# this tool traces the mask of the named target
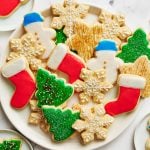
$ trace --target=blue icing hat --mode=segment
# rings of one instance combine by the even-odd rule
[[[43,22],[44,20],[44,19],[39,13],[33,12],[31,13],[30,13],[24,16],[24,20],[23,25],[26,26],[32,23],[39,22]]]
[[[104,51],[102,50],[108,51],[106,50],[111,51],[117,51],[118,49],[117,50],[117,46],[115,42],[116,41],[110,40],[101,40],[97,46],[96,49],[96,51]]]

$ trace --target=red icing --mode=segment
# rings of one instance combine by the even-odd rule
[[[82,68],[85,68],[85,66],[83,62],[74,55],[70,53],[67,53],[65,57],[61,63],[58,68],[59,70],[65,73],[69,76],[69,82],[72,83],[76,81],[78,78],[79,80],[79,78]]]
[[[133,110],[134,110],[138,103],[140,96],[140,89],[129,88],[125,87],[120,87],[120,92],[119,96],[117,100],[109,103],[107,104],[106,104],[105,108],[107,113],[113,116],[128,112],[132,111]]]
[[[9,78],[10,80],[15,86],[16,87],[15,92],[13,95],[12,99],[11,100],[11,106],[18,109],[22,108],[26,105],[27,105],[34,92],[36,88],[36,85],[33,79],[27,71],[21,71],[21,72]]]
[[[13,12],[20,4],[20,0],[0,0],[0,16],[6,16]]]

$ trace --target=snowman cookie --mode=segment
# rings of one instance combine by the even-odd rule
[[[32,12],[24,16],[24,20],[23,25],[25,29],[28,33],[31,33],[35,35],[37,40],[38,40],[38,44],[40,44],[45,47],[45,51],[43,55],[42,54],[42,59],[47,59],[51,53],[55,46],[55,42],[52,40],[55,39],[56,35],[56,31],[54,29],[50,28],[44,28],[43,24],[44,20],[43,16],[38,13],[34,12]]]
[[[90,59],[87,63],[87,67],[91,70],[99,70],[103,68],[106,69],[106,77],[109,82],[114,83],[116,82],[118,73],[118,69],[123,63],[123,61],[122,60],[115,57],[117,52],[117,48],[116,43],[112,40],[101,40],[96,48],[96,58],[94,58]]]

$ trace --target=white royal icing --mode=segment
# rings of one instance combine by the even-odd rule
[[[24,57],[20,57],[7,63],[2,67],[2,75],[7,78],[11,77],[22,71],[26,69],[26,59]]]
[[[144,89],[146,84],[146,79],[142,77],[137,75],[127,74],[121,74],[120,73],[118,82],[119,86],[128,87],[138,89]]]
[[[90,59],[87,63],[87,67],[90,69],[96,71],[94,70],[99,70],[105,67],[106,71],[106,77],[109,82],[114,83],[117,79],[118,73],[118,69],[123,63],[124,62],[120,59],[115,57],[116,53],[117,52],[113,51],[104,50],[102,51],[97,51],[96,54],[96,58],[94,58]]]
[[[33,34],[36,34],[37,32],[37,35],[39,39],[39,40],[41,43],[46,49],[45,53],[43,54],[42,59],[47,59],[53,50],[55,46],[55,42],[51,40],[54,39],[56,36],[56,31],[54,29],[48,28],[44,28],[43,26],[43,22],[34,22],[36,23],[32,23],[26,26],[25,25],[25,29],[28,33],[29,32]]]
[[[54,69],[52,70],[57,70],[59,66],[63,60],[69,50],[68,46],[67,46],[64,44],[58,44],[55,48],[52,54],[51,54],[47,64],[49,68]]]

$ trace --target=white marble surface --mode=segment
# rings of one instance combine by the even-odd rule
[[[149,34],[150,30],[150,11],[149,7],[150,5],[150,1],[148,0],[98,0],[79,0],[80,2],[89,3],[93,4],[102,8],[105,8],[113,12],[119,12],[126,16],[128,24],[133,31],[136,28],[140,27],[144,28]],[[146,100],[144,105],[139,114],[130,127],[121,135],[115,140],[108,145],[104,147],[99,149],[100,150],[121,150],[119,149],[126,150],[133,150],[134,148],[133,137],[135,128],[143,117],[150,112],[150,99]],[[35,0],[35,3],[34,10],[42,10],[49,7],[52,3],[61,1],[63,0]],[[0,129],[4,129],[9,128],[13,129],[12,125],[11,124],[7,119],[0,106]],[[0,49],[4,49],[6,44],[9,37],[12,32],[0,32]],[[35,150],[45,150],[34,144],[33,144]],[[2,57],[2,55],[0,52],[0,56]]]

